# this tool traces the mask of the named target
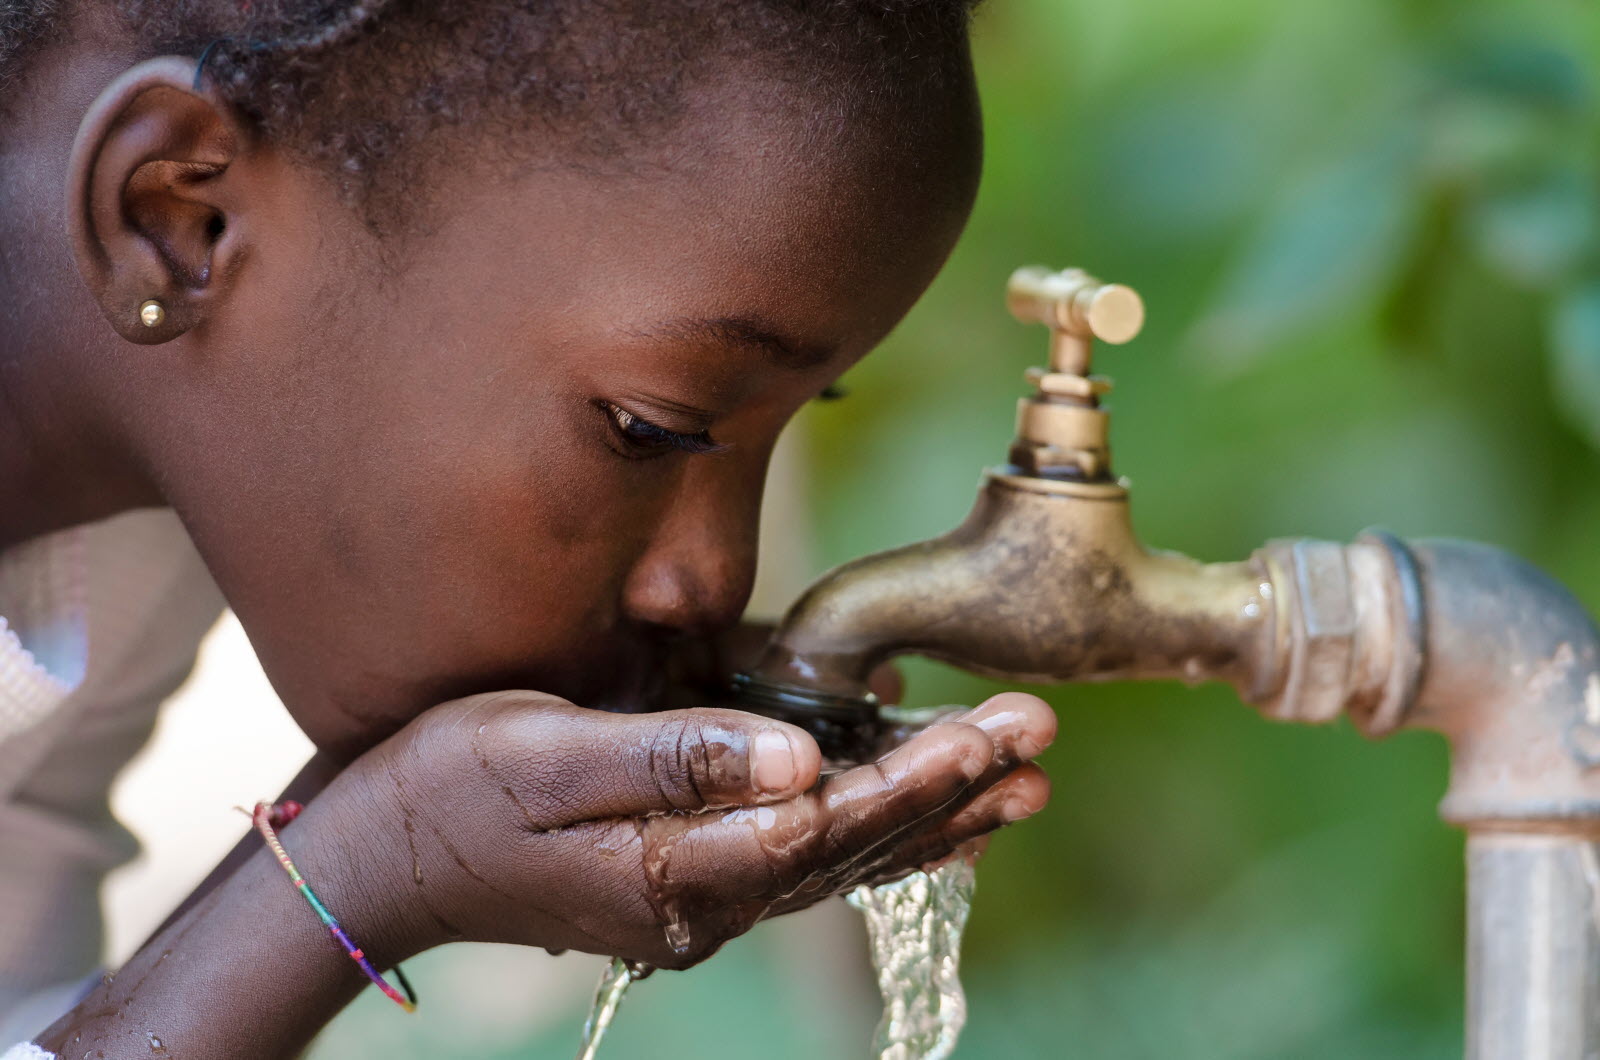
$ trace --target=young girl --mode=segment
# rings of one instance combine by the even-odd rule
[[[1051,713],[1035,698],[1011,693],[920,735],[881,761],[819,781],[818,748],[798,729],[735,711],[685,708],[682,675],[741,614],[750,585],[766,461],[783,423],[882,338],[928,284],[962,228],[978,177],[980,136],[962,0],[14,0],[0,4],[0,862],[0,1004],[26,1042],[5,1055],[273,1057],[296,1053],[367,981],[260,843],[116,973],[98,979],[98,880],[130,849],[105,808],[109,780],[138,746],[224,600],[240,617],[277,692],[319,750],[298,797],[327,785],[281,839],[302,875],[376,971],[451,939],[513,942],[689,966],[761,919],[940,858],[1043,806],[1047,784],[1030,760],[1053,736]]]

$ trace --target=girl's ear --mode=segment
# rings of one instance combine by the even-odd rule
[[[194,85],[196,64],[192,59],[165,57],[139,63],[108,86],[89,109],[79,127],[69,165],[66,215],[79,271],[109,322],[127,341],[149,344],[168,341],[203,322],[225,290],[243,254],[242,226],[235,224],[243,193],[227,178],[245,133],[231,107]]]

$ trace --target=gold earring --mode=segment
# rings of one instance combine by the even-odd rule
[[[146,328],[154,328],[160,326],[166,318],[166,311],[160,302],[153,298],[142,303],[139,309],[139,319]]]

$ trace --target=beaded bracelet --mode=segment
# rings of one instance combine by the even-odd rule
[[[347,954],[382,992],[407,1012],[415,1012],[417,1003],[415,992],[398,965],[392,970],[405,992],[404,996],[392,986],[373,965],[360,948],[355,945],[332,915],[317,897],[296,868],[276,834],[276,829],[284,827],[298,816],[304,807],[296,801],[287,801],[279,804],[257,803],[250,816],[253,824],[299,891]]]

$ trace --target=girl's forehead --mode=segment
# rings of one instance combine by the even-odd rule
[[[929,142],[921,152],[879,150],[849,137],[803,154],[804,140],[786,136],[747,137],[732,129],[711,133],[700,152],[677,163],[600,176],[573,167],[529,168],[509,177],[484,172],[459,181],[459,198],[423,239],[410,246],[413,267],[477,299],[560,312],[576,320],[603,319],[636,332],[665,333],[697,329],[710,342],[788,352],[777,360],[821,359],[862,329],[861,303],[883,303],[887,315],[909,289],[919,290],[947,255],[967,217],[978,167],[974,131],[953,126],[941,143]]]

